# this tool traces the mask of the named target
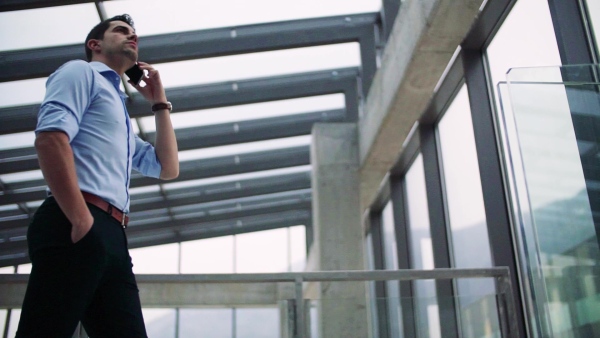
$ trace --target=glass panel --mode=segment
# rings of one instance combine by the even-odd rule
[[[95,5],[93,3],[75,5],[51,7],[36,9],[4,12],[0,14],[0,51],[19,49],[35,48],[68,44],[81,44],[82,58],[84,54],[83,42],[86,35],[100,20]]]
[[[44,98],[47,78],[40,78],[36,79],[32,79],[0,83],[0,107],[5,107],[41,103]]]
[[[463,85],[444,115],[438,125],[446,199],[450,226],[454,268],[483,268],[492,266],[488,233],[478,164],[467,87]],[[460,307],[463,337],[491,337],[493,332],[499,333],[498,322],[480,322],[475,314],[483,311],[493,313],[497,310],[494,302],[487,302],[488,295],[494,293],[494,282],[478,279],[462,279],[456,281],[457,290],[461,300]]]
[[[22,274],[27,274],[31,273],[32,268],[32,264],[30,263],[26,264],[24,264],[18,265],[17,269],[17,273]]]
[[[4,309],[0,309],[0,332],[4,332],[5,326],[6,326],[6,322],[8,310]]]
[[[511,103],[512,116],[504,115],[507,130],[516,130],[516,135],[507,132],[511,158],[518,158],[513,162],[521,165],[511,167],[518,205],[515,222],[519,227],[517,232],[521,253],[522,267],[529,280],[528,288],[531,305],[530,315],[537,335],[543,337],[589,337],[600,335],[600,273],[597,268],[600,257],[598,230],[598,170],[598,151],[600,143],[599,124],[600,98],[597,81],[589,81],[600,73],[597,66],[580,66],[576,67],[551,67],[512,69],[508,75],[508,87],[510,102],[503,100],[503,104]]]
[[[8,323],[8,333],[7,337],[15,337],[19,322],[21,313],[21,309],[12,309],[11,312],[10,319]]]
[[[411,264],[414,269],[433,269],[434,265],[426,190],[422,155],[419,154],[405,176],[406,186],[408,223],[409,225],[409,239],[411,247]],[[415,313],[417,324],[417,329],[419,337],[441,337],[435,285],[433,280],[414,281],[414,296],[418,300],[415,305]]]
[[[540,66],[551,66],[560,65],[561,61],[555,36],[547,0],[518,0],[489,45],[486,51],[490,72],[490,80],[494,85],[494,91],[497,83],[506,79],[506,74],[511,67]],[[500,110],[497,91],[495,93],[497,110]]]
[[[393,210],[392,203],[388,202],[383,210],[382,215],[383,243],[385,270],[398,270],[397,251],[397,247],[395,231]],[[386,296],[388,297],[387,308],[390,333],[390,337],[401,337],[402,327],[401,309],[399,301],[400,295],[399,285],[398,281],[386,281]]]
[[[179,243],[148,247],[133,249],[129,250],[133,265],[133,272],[136,274],[144,273],[145,274],[170,274],[179,273]]]
[[[235,310],[235,326],[236,338],[253,338],[257,337],[266,338],[278,338],[280,333],[280,323],[279,308],[240,308]]]
[[[184,112],[180,112],[170,115],[174,128],[187,128],[217,124],[250,120],[311,112],[338,109],[343,109],[345,104],[345,99],[344,94],[330,94],[303,98],[273,101],[208,109],[198,111]],[[140,119],[145,131],[151,132],[155,131],[155,125],[154,116]]]
[[[181,243],[181,273],[234,273],[234,259],[233,255],[234,251],[233,247],[234,243],[233,236],[219,237]],[[210,259],[205,258],[210,257]]]
[[[236,273],[252,273],[275,272],[286,272],[289,260],[288,256],[287,235],[286,229],[274,229],[276,230],[263,231],[239,235],[236,235],[236,251],[235,255],[236,259]]]
[[[179,161],[187,161],[217,157],[253,152],[271,150],[306,145],[310,145],[311,135],[300,136],[270,140],[251,142],[242,143],[224,146],[213,147],[179,152]]]
[[[176,317],[176,309],[147,309],[143,309],[143,314],[147,333],[149,337],[161,337],[168,338],[172,337],[175,338],[176,328],[175,329]]]
[[[123,13],[129,13],[134,18],[137,30],[146,34],[155,34],[220,27],[245,25],[264,22],[289,20],[322,16],[327,16],[379,11],[381,6],[381,0],[356,0],[352,1],[340,0],[308,0],[301,2],[284,2],[273,0],[261,0],[249,2],[244,0],[204,1],[183,0],[179,1],[141,0],[130,0],[126,1],[109,1],[103,4],[109,17]]]
[[[165,88],[233,81],[298,73],[359,66],[361,62],[360,55],[360,47],[358,43],[345,43],[330,45],[280,50],[191,60],[158,64],[154,65],[160,72],[162,81]],[[140,60],[143,60],[143,55],[140,55]]]
[[[179,337],[200,337],[223,338],[229,338],[233,337],[233,309],[180,309],[179,326]]]
[[[303,272],[306,264],[307,247],[306,238],[306,230],[305,226],[295,226],[288,228],[289,243],[290,247],[290,258],[289,267],[288,271],[295,272]]]

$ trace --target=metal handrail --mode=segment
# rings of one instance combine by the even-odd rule
[[[303,282],[345,282],[368,281],[385,281],[396,280],[400,281],[475,278],[494,278],[496,282],[500,326],[504,337],[519,338],[513,290],[510,277],[510,270],[506,267],[493,267],[491,268],[463,269],[402,270],[373,270],[367,271],[357,270],[335,271],[273,273],[208,274],[139,274],[135,276],[138,283],[167,283],[171,284],[194,283],[251,283],[284,282],[295,283],[295,293],[294,306],[296,333],[295,338],[306,338],[305,325],[304,292]],[[29,276],[17,274],[0,275],[0,284],[21,283],[26,282]]]

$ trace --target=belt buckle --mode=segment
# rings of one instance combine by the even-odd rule
[[[126,227],[125,223],[127,215],[127,214],[123,212],[122,215],[121,225],[123,228],[124,230]]]

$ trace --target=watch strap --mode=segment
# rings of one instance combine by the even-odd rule
[[[165,102],[167,103],[157,103],[153,105],[152,106],[151,110],[154,112],[161,110],[167,109],[170,111],[172,111],[172,104],[169,102]]]

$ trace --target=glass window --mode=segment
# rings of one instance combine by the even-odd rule
[[[147,333],[149,337],[153,337],[176,338],[175,335],[176,309],[152,309],[144,308],[143,311],[144,320],[146,328]]]
[[[431,238],[429,216],[425,182],[424,169],[422,155],[419,154],[405,176],[406,183],[407,209],[409,229],[409,238],[411,249],[411,264],[414,269],[434,269],[434,264],[432,242]],[[415,313],[417,324],[417,329],[419,337],[440,337],[441,335],[435,284],[434,280],[424,280],[414,282]]]
[[[14,337],[16,334],[21,313],[21,309],[12,309],[11,312],[10,319],[8,323],[8,333],[7,337]]]
[[[289,267],[288,271],[293,272],[303,272],[306,264],[307,249],[306,238],[306,230],[305,226],[296,226],[288,228],[290,258]]]
[[[253,338],[257,337],[266,338],[278,338],[280,334],[280,323],[279,308],[239,308],[235,310],[235,337],[240,338]]]
[[[92,27],[100,21],[95,5],[90,3],[66,6],[60,6],[26,10],[4,12],[0,14],[0,51],[21,49],[36,48],[69,44],[81,43],[82,56],[84,56],[84,49],[83,44],[85,37]]]
[[[233,337],[233,309],[226,309],[209,308],[205,309],[180,309],[179,320],[179,337],[200,337],[223,338],[229,338]]]
[[[236,251],[235,255],[236,259],[236,273],[252,273],[275,272],[285,272],[288,268],[289,260],[287,246],[287,229],[276,229],[266,231],[237,235],[236,238]]]
[[[4,309],[0,309],[0,332],[4,332],[5,326],[6,326],[6,322],[8,310]]]
[[[446,203],[450,226],[454,267],[459,268],[486,268],[492,266],[489,240],[480,178],[467,87],[463,85],[438,124],[438,131],[446,196]],[[459,299],[463,333],[465,337],[473,337],[490,336],[495,330],[499,335],[495,301],[495,288],[492,280],[472,279],[461,279],[456,281]]]
[[[385,270],[397,270],[398,266],[397,247],[392,203],[388,202],[382,212],[382,225],[384,257]],[[402,323],[400,301],[399,281],[386,281],[386,288],[387,308],[389,323],[391,337],[400,337],[402,330]]]
[[[221,27],[236,26],[267,22],[279,21],[367,12],[376,12],[380,10],[381,0],[356,0],[352,1],[340,0],[308,0],[301,2],[284,2],[273,0],[261,0],[249,2],[242,0],[210,1],[167,1],[129,0],[103,3],[109,17],[123,13],[129,13],[134,18],[138,31],[148,34],[155,34]]]
[[[133,272],[136,274],[174,274],[179,273],[179,243],[148,247],[133,249],[129,250],[133,265]]]
[[[234,243],[233,236],[219,237],[181,243],[181,273],[234,273]]]

